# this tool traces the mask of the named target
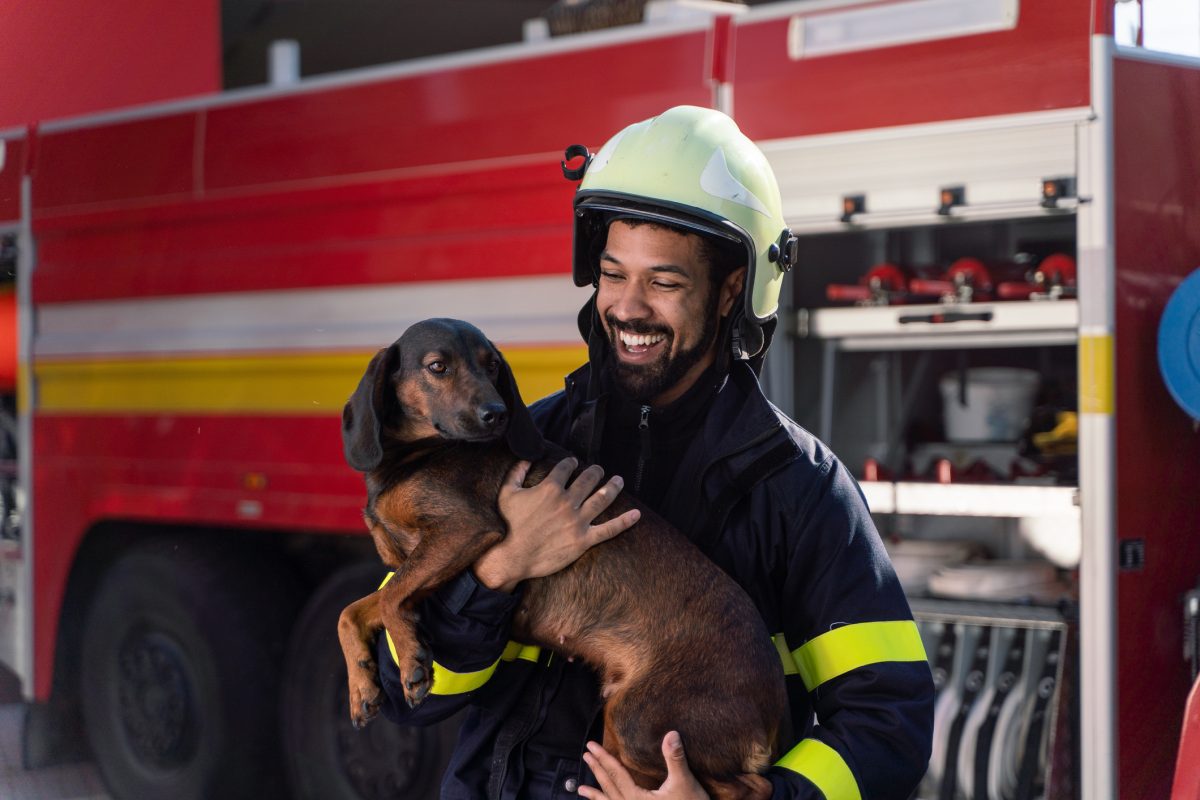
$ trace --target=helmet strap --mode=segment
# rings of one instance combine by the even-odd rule
[[[762,352],[765,342],[761,327],[746,317],[744,312],[739,306],[731,316],[731,355],[736,360],[748,360]]]

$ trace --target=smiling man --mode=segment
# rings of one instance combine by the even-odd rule
[[[614,220],[609,228],[605,247],[599,258],[599,290],[596,303],[615,358],[611,363],[618,385],[629,397],[651,405],[664,406],[679,398],[714,361],[719,321],[727,317],[742,288],[746,268],[723,272],[713,254],[718,249],[699,236],[631,218]]]
[[[575,199],[574,280],[594,290],[578,319],[589,348],[589,362],[566,378],[566,387],[530,409],[544,436],[628,483],[639,498],[681,530],[746,590],[772,633],[787,675],[791,727],[767,776],[775,798],[907,798],[925,771],[931,744],[933,684],[920,636],[857,485],[832,451],[766,401],[756,377],[775,325],[781,282],[796,260],[796,243],[783,221],[778,187],[766,159],[726,115],[705,108],[679,107],[620,131],[589,161]],[[382,642],[379,651],[387,717],[420,725],[469,708],[442,789],[442,798],[536,799],[581,796],[594,800],[706,797],[686,766],[686,742],[664,729],[662,747],[669,775],[661,787],[636,787],[618,760],[597,742],[603,707],[595,675],[588,667],[507,640],[522,581],[556,571],[635,521],[628,515],[598,527],[589,524],[622,484],[616,477],[594,494],[602,473],[594,466],[566,487],[573,462],[568,459],[536,487],[521,488],[527,465],[518,465],[501,489],[500,508],[509,529],[506,538],[423,606],[421,625],[434,654],[432,694],[415,710],[405,706],[397,670]]]

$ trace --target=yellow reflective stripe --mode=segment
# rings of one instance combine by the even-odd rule
[[[527,645],[510,639],[500,658],[484,669],[471,672],[455,672],[433,661],[433,682],[430,690],[431,694],[444,695],[463,694],[480,688],[491,678],[500,661],[524,660],[536,663],[540,657],[541,647],[534,645]],[[384,630],[389,651],[395,663],[399,663],[398,653],[390,633]],[[380,590],[393,578],[394,572],[389,572],[379,586]]]
[[[797,675],[799,671],[791,652],[788,647],[783,633],[773,635],[772,640],[780,657],[783,667],[785,675]]]
[[[457,673],[435,662],[433,664],[433,682],[430,692],[434,694],[442,695],[463,694],[480,688],[490,679],[501,661],[527,660],[536,664],[542,648],[535,645],[527,645],[511,640],[506,646],[500,658],[490,666],[482,670],[468,673]],[[391,639],[389,634],[389,648]]]
[[[1115,405],[1114,372],[1114,343],[1112,334],[1101,334],[1097,335],[1081,335],[1079,339],[1078,354],[1078,408],[1081,413],[1110,415],[1114,413]]]
[[[811,640],[792,653],[806,687],[811,691],[825,682],[858,668],[875,663],[927,661],[926,653],[916,624],[911,620],[849,624],[831,630]]]
[[[861,795],[854,775],[841,755],[831,747],[817,739],[808,738],[800,741],[792,750],[779,760],[777,765],[802,775],[815,785],[823,794],[826,800],[861,800]]]
[[[37,385],[36,396],[30,396],[39,412],[65,414],[150,413],[250,413],[292,415],[337,415],[361,377],[364,366],[374,353],[374,348],[351,352],[314,352],[292,353],[264,352],[217,356],[189,353],[151,353],[119,358],[42,358],[24,368],[23,385]],[[522,396],[532,401],[562,389],[563,377],[588,358],[584,345],[552,346],[531,345],[505,348],[505,356],[521,388]]]
[[[519,642],[510,640],[501,656],[501,660],[507,661],[520,660],[524,660],[536,663],[540,657],[541,647],[534,645],[526,645]]]
[[[480,671],[461,673],[455,672],[433,661],[433,682],[430,690],[431,694],[442,695],[450,695],[461,694],[473,691],[483,686],[492,676],[500,660],[499,659],[491,665]]]

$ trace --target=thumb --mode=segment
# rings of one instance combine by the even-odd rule
[[[669,731],[662,741],[662,751],[666,764],[668,774],[667,781],[691,778],[691,773],[688,766],[681,736],[677,731]]]
[[[506,491],[511,492],[522,488],[525,479],[531,467],[531,462],[524,460],[520,460],[513,465],[505,476],[501,489],[502,492]]]

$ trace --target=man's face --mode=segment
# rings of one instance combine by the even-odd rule
[[[613,370],[620,387],[635,399],[658,406],[671,402],[684,394],[715,358],[716,338],[720,318],[728,315],[741,289],[745,268],[733,272],[714,293],[710,287],[709,266],[703,259],[700,236],[650,224],[631,225],[618,220],[610,225],[605,249],[601,255],[597,309],[614,355]]]

